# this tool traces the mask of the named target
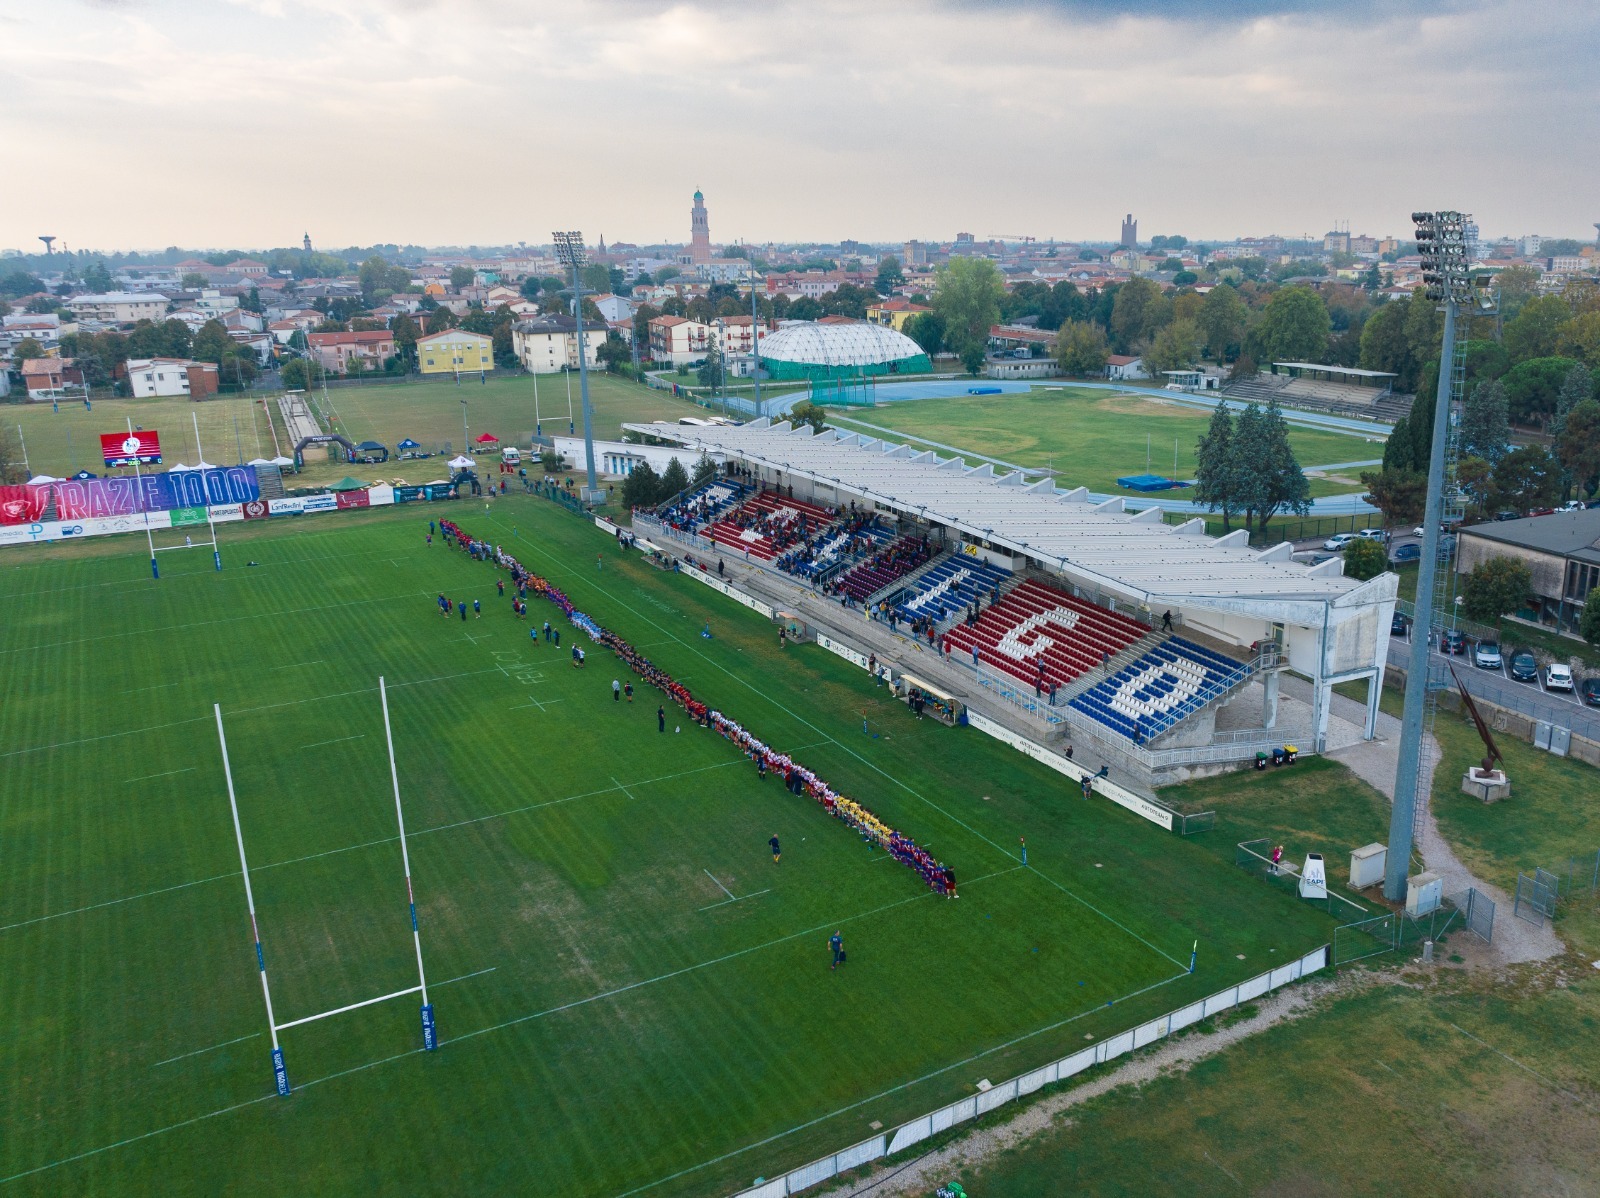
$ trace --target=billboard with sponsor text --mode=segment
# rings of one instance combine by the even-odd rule
[[[169,512],[174,509],[251,501],[260,498],[259,485],[254,469],[248,466],[161,473],[137,477],[122,477],[64,481],[53,484],[58,514],[63,521],[134,514],[142,511]]]

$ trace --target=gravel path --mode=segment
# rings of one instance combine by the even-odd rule
[[[927,1195],[965,1168],[1013,1148],[1049,1128],[1064,1111],[1120,1086],[1142,1086],[1168,1073],[1180,1071],[1280,1022],[1308,1014],[1324,996],[1369,984],[1374,975],[1349,972],[1274,991],[1256,1002],[1257,1012],[1207,1034],[1183,1036],[1140,1052],[1115,1069],[1069,1091],[1035,1102],[1002,1124],[977,1130],[943,1148],[905,1163],[877,1168],[866,1179],[827,1193],[838,1198],[888,1198],[899,1195]]]

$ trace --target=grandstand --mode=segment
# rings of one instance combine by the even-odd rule
[[[891,598],[891,603],[899,618],[908,621],[930,617],[942,621],[945,612],[959,614],[982,597],[994,595],[1002,587],[1010,583],[1012,576],[1010,571],[982,559],[962,554],[955,554],[936,560],[930,568],[908,579],[908,584]]]
[[[1364,582],[1344,577],[1339,557],[1310,566],[1294,561],[1290,544],[1252,550],[1242,529],[1217,539],[1198,517],[1170,525],[1155,507],[1132,512],[1122,497],[1095,502],[1084,487],[1061,492],[1050,475],[1005,472],[893,441],[762,420],[738,427],[691,428],[663,422],[628,426],[638,432],[718,454],[761,484],[795,497],[763,501],[778,506],[812,505],[817,524],[780,560],[780,546],[759,564],[814,581],[818,590],[785,596],[827,622],[829,598],[883,604],[883,613],[918,627],[949,686],[962,671],[997,702],[1011,703],[1046,737],[1067,735],[1151,786],[1247,761],[1261,748],[1292,742],[1308,753],[1324,749],[1335,683],[1379,679],[1385,664],[1397,580],[1389,573]],[[1279,720],[1281,678],[1287,670],[1309,681],[1308,700],[1291,703]],[[753,564],[768,550],[773,519],[767,517],[749,554]],[[1363,732],[1374,735],[1379,687],[1371,686]],[[741,555],[753,542],[740,531],[718,542]],[[895,540],[887,549],[867,544],[893,526]],[[837,514],[850,509],[850,530]]]
[[[1392,382],[1396,376],[1391,373],[1301,362],[1274,362],[1272,373],[1233,380],[1224,386],[1223,393],[1230,399],[1261,403],[1274,399],[1281,405],[1363,418],[1393,421],[1408,413],[1412,397],[1393,393]]]
[[[1070,706],[1137,744],[1148,742],[1250,675],[1250,665],[1180,637],[1170,636],[1099,683],[1071,699]]]
[[[747,490],[738,482],[719,478],[691,490],[659,509],[658,518],[665,525],[681,532],[696,533],[703,527],[716,521],[739,504]]]
[[[705,529],[704,535],[719,544],[764,562],[772,562],[784,551],[834,523],[838,515],[833,511],[815,504],[782,497],[777,492],[763,490],[724,514]]]
[[[946,651],[971,655],[1031,685],[1042,682],[1044,689],[1068,684],[1127,648],[1150,631],[1149,626],[1029,578],[984,611],[975,624],[956,626],[944,635]]]

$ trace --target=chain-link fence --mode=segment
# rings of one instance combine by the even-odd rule
[[[1236,844],[1236,865],[1278,889],[1300,895],[1300,870],[1286,854],[1274,860],[1270,837]],[[1365,917],[1370,914],[1369,909],[1361,904],[1336,893],[1329,884],[1322,887],[1326,897],[1308,900],[1325,906],[1330,913],[1347,917],[1353,914]]]
[[[1513,912],[1516,917],[1541,927],[1555,917],[1559,884],[1557,878],[1541,869],[1530,875],[1519,872],[1516,889]]]
[[[1488,904],[1486,913],[1482,907],[1478,908],[1479,926],[1487,926],[1492,933],[1493,904],[1470,889],[1463,898],[1450,900],[1425,915],[1413,916],[1404,911],[1391,912],[1337,927],[1333,943],[1333,963],[1337,966],[1387,953],[1408,950],[1427,942],[1439,942],[1480,901]],[[1487,941],[1489,933],[1480,933]]]
[[[1464,926],[1486,943],[1491,943],[1497,903],[1474,888],[1469,888],[1463,895],[1453,896],[1447,900],[1463,912]]]

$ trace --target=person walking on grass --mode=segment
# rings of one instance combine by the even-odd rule
[[[543,624],[543,636],[545,641],[548,642],[551,636],[551,624],[546,620]]]
[[[614,702],[620,702],[621,696],[621,685],[619,679],[613,679],[611,686],[613,695]]]
[[[631,681],[625,683],[623,689],[626,699],[630,705],[633,701],[633,697],[634,693]]]
[[[658,722],[658,733],[664,733],[665,729],[665,717],[664,706],[658,706],[657,714]]]
[[[781,847],[778,835],[774,834],[769,840],[769,844],[775,866],[781,862]]]
[[[473,603],[473,607],[475,618],[481,618],[481,610],[480,601],[474,598]]]
[[[457,605],[460,611],[461,618],[464,623],[467,619],[467,608],[466,601],[462,600],[463,601],[458,601]]]
[[[835,970],[842,964],[846,962],[846,955],[842,939],[842,930],[836,930],[834,934],[830,937],[828,942],[832,958],[830,969]]]
[[[504,597],[504,584],[503,579],[497,579],[496,586],[497,584],[497,593],[499,597]]]

